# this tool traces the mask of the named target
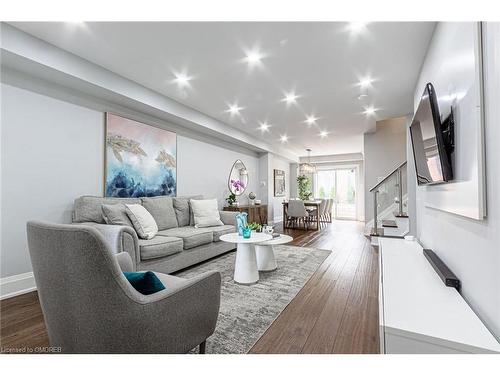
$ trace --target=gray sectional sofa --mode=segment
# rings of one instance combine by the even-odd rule
[[[123,251],[127,252],[135,263],[137,270],[150,270],[165,273],[171,273],[234,249],[236,245],[220,241],[220,236],[227,233],[235,232],[236,212],[220,211],[221,220],[225,225],[206,228],[195,228],[189,201],[191,199],[203,199],[203,196],[178,197],[124,198],[106,198],[90,196],[82,196],[74,200],[73,223],[91,225],[102,233],[114,252],[118,253]],[[140,239],[132,226],[124,225],[112,225],[106,224],[102,209],[102,204],[121,204],[142,204],[151,214],[157,223],[159,231],[155,237],[149,240]]]

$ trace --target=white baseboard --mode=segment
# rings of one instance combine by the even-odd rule
[[[0,300],[6,299],[30,292],[36,290],[36,286],[34,276],[32,271],[25,273],[3,278],[0,279]]]

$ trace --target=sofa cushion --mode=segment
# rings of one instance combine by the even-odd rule
[[[183,244],[184,249],[190,249],[202,245],[210,243],[213,241],[213,236],[212,231],[208,228],[197,228],[189,226],[183,227],[173,228],[161,231],[158,232],[158,236],[169,236],[182,238]]]
[[[211,199],[197,200],[191,199],[190,202],[192,211],[194,215],[195,227],[199,228],[203,228],[224,225],[220,218],[217,199]]]
[[[203,195],[197,195],[195,196],[191,196],[177,197],[173,198],[173,204],[179,227],[194,225],[194,219],[190,205],[189,200],[192,199],[203,199]]]
[[[152,215],[148,212],[146,208],[139,204],[126,204],[126,212],[133,225],[134,228],[140,238],[145,239],[151,239],[155,237],[158,231],[158,227]]]
[[[183,242],[181,238],[160,236],[157,236],[149,240],[138,239],[139,247],[141,256],[141,260],[145,260],[158,258],[167,256],[181,252],[183,248]]]
[[[166,229],[178,227],[178,224],[172,198],[164,196],[157,197],[152,197],[142,198],[142,204],[149,212],[152,215],[156,222],[159,230],[164,230]]]
[[[205,228],[211,230],[213,234],[213,242],[219,242],[222,235],[236,232],[236,227],[232,225],[221,225],[223,226],[219,226],[207,228]]]
[[[104,220],[106,224],[115,225],[123,225],[133,227],[132,223],[126,213],[126,205],[119,203],[117,204],[102,204],[102,212]]]
[[[105,223],[102,213],[102,204],[115,204],[119,203],[128,204],[140,204],[141,200],[138,198],[119,198],[87,196],[82,196],[74,200],[73,222],[76,223],[90,222],[101,223]]]

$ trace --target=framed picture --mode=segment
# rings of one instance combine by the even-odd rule
[[[274,169],[274,196],[277,197],[284,197],[285,195],[286,190],[285,181],[285,171],[281,170]]]
[[[105,140],[105,189],[104,196],[109,197],[134,197],[157,196],[176,196],[176,152],[177,144],[176,133],[164,130],[110,113],[106,113]]]

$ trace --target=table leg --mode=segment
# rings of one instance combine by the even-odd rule
[[[275,259],[274,249],[272,245],[255,245],[256,256],[257,260],[257,266],[259,271],[273,271],[277,269],[277,263]]]
[[[241,284],[252,284],[258,282],[259,278],[255,249],[252,244],[244,243],[238,243],[236,256],[234,276],[234,282]]]

